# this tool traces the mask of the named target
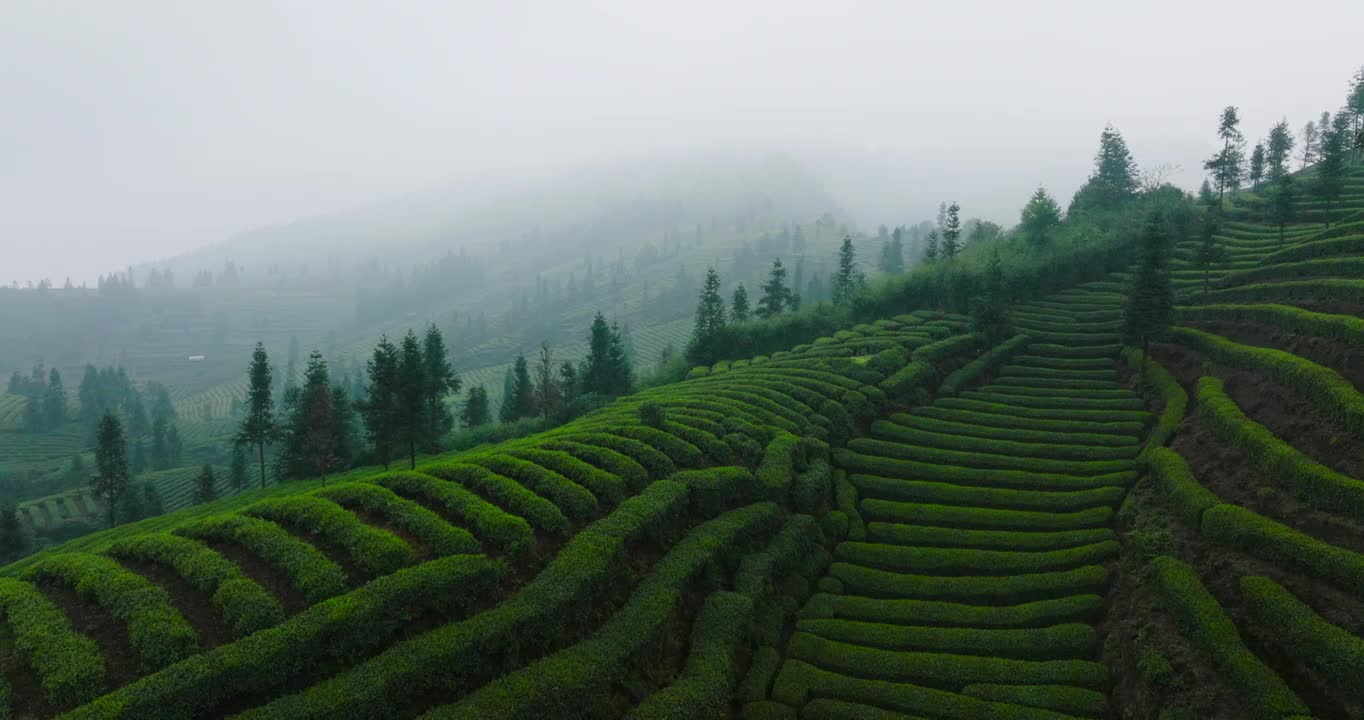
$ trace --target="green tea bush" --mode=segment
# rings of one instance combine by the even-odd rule
[[[782,655],[772,646],[765,645],[754,651],[748,671],[741,680],[735,693],[735,698],[741,702],[755,702],[765,700],[772,680],[775,675],[782,661]]]
[[[1327,468],[1278,438],[1266,427],[1248,418],[1225,392],[1221,380],[1211,377],[1203,377],[1198,382],[1198,413],[1219,436],[1242,453],[1249,464],[1313,506],[1325,510],[1347,513],[1357,517],[1364,517],[1364,483]]]
[[[1103,411],[1134,411],[1134,414],[1116,416],[1111,419],[1140,421],[1145,419],[1145,402],[1139,398],[1097,399],[1083,397],[1061,396],[1054,393],[1048,397],[1035,397],[976,391],[961,392],[960,397],[988,403],[994,403],[1009,407],[1009,414],[1018,413],[1020,409],[1063,410],[1069,416],[1075,416],[1076,412]],[[1101,419],[1110,419],[1100,415],[1087,415]]]
[[[1356,698],[1364,694],[1364,640],[1327,621],[1282,586],[1267,578],[1255,576],[1243,576],[1239,582],[1242,596],[1253,617],[1264,627],[1272,628],[1275,644],[1296,661],[1323,674]]]
[[[1067,569],[1104,562],[1117,555],[1120,547],[1116,541],[1104,541],[1098,543],[1057,550],[1020,552],[1016,551],[956,548],[909,547],[871,543],[843,542],[835,548],[835,559],[860,566],[904,573],[931,574],[963,573],[989,575],[1014,575]]]
[[[1015,427],[1023,424],[1010,417],[929,407],[916,409],[915,414],[894,414],[888,420],[898,425],[929,432],[1024,443],[1135,448],[1138,442],[1136,436],[1140,429],[1138,424],[1122,427],[1124,431],[1131,429],[1132,433],[1112,434],[1085,431],[1089,424],[1079,423],[1068,429],[1042,421],[1035,421],[1027,425],[1045,425],[1037,428]]]
[[[241,546],[279,572],[310,602],[314,603],[344,592],[347,586],[346,573],[317,548],[294,537],[274,522],[240,515],[219,515],[202,519],[177,527],[174,532],[194,539],[228,542]]]
[[[1292,715],[1308,715],[1310,711],[1270,668],[1266,666],[1244,645],[1234,624],[1211,594],[1205,589],[1191,566],[1169,556],[1159,556],[1151,562],[1167,608],[1178,624],[1197,647],[1214,662],[1224,682],[1243,700],[1245,707],[1260,718],[1277,719]]]
[[[482,552],[481,546],[471,533],[463,528],[452,526],[437,514],[417,503],[403,498],[385,487],[370,483],[347,483],[321,489],[316,494],[344,507],[357,508],[371,514],[385,518],[395,526],[405,529],[428,547],[437,556]]]
[[[978,628],[915,626],[825,618],[808,618],[797,621],[796,630],[828,640],[888,650],[935,652],[1038,660],[1079,657],[1091,655],[1097,647],[1097,634],[1091,626],[1081,623],[1069,623],[1033,628],[982,629]]]
[[[989,604],[1020,603],[1036,600],[1102,592],[1107,583],[1107,571],[1102,566],[1089,566],[1068,570],[1002,577],[969,576],[961,577],[928,576],[897,573],[838,562],[830,565],[829,574],[843,582],[848,592],[873,597],[976,602]]]
[[[1197,481],[1184,458],[1172,450],[1157,446],[1146,451],[1143,456],[1145,468],[1160,484],[1181,520],[1193,528],[1200,528],[1203,512],[1218,504],[1218,498]]]
[[[823,544],[824,538],[814,517],[807,515],[795,515],[787,522],[762,551],[746,555],[742,560],[735,575],[734,586],[737,591],[751,597],[756,603],[771,592],[774,584],[778,578],[792,571],[800,562]]]
[[[1357,303],[1364,299],[1364,280],[1344,279],[1315,279],[1249,284],[1214,290],[1206,294],[1206,300],[1222,302],[1236,302],[1333,301]]]
[[[1038,531],[980,530],[873,522],[868,525],[866,538],[872,542],[911,546],[1011,550],[1057,550],[1114,540],[1116,536],[1109,528],[1093,528],[1077,530]]]
[[[848,527],[847,536],[849,540],[860,541],[866,539],[866,527],[860,512],[858,503],[859,499],[857,490],[848,480],[846,472],[842,469],[835,469],[834,474],[835,505],[848,519]]]
[[[1108,711],[1108,700],[1105,694],[1088,689],[1059,685],[974,684],[961,689],[964,695],[991,701],[1044,709],[1081,716],[1105,716]]]
[[[769,498],[784,498],[790,486],[794,472],[796,450],[800,442],[796,436],[788,434],[779,434],[765,448],[763,457],[756,474],[758,484]]]
[[[568,528],[568,520],[556,505],[513,480],[494,473],[482,466],[457,462],[441,462],[420,467],[419,471],[465,487],[511,514],[522,517],[534,527],[555,534],[564,534]]]
[[[366,482],[372,482],[405,497],[413,498],[464,524],[483,542],[509,555],[515,556],[530,549],[533,539],[533,531],[524,518],[509,514],[458,484],[438,479],[424,473],[396,471],[365,478]]]
[[[1241,305],[1221,304],[1182,307],[1177,309],[1177,315],[1181,322],[1217,321],[1239,323],[1255,322],[1275,326],[1289,333],[1316,336],[1340,341],[1354,347],[1364,347],[1364,319],[1353,316],[1314,312],[1293,306],[1266,303]]]
[[[556,442],[571,442],[591,446],[597,446],[616,452],[629,458],[640,464],[647,472],[650,479],[658,480],[668,476],[676,469],[674,463],[666,454],[643,442],[629,438],[605,433],[576,433],[555,438],[550,442],[545,443],[545,447],[553,449]]]
[[[1364,276],[1364,258],[1330,257],[1260,266],[1229,272],[1216,282],[1217,287],[1232,287],[1260,281],[1294,278],[1313,278],[1332,277],[1355,278]]]
[[[1166,445],[1181,425],[1187,410],[1188,396],[1175,377],[1151,357],[1145,357],[1145,376],[1148,382],[1162,399],[1164,406],[1155,426],[1151,431],[1145,446],[1147,452],[1154,448]],[[1142,361],[1140,354],[1133,348],[1124,349],[1124,358],[1130,365],[1135,366]]]
[[[219,553],[196,541],[168,533],[150,533],[119,540],[107,550],[112,556],[168,565],[191,586],[211,597],[213,603],[235,635],[240,637],[279,623],[284,617],[284,611],[277,599],[258,584],[244,575],[237,565]]]
[[[9,578],[0,578],[0,613],[13,637],[13,647],[34,671],[49,703],[57,707],[89,701],[103,690],[106,676],[103,656],[94,641],[74,629],[63,610],[51,602],[32,584]]]
[[[1205,511],[1202,520],[1202,534],[1217,543],[1239,549],[1257,557],[1292,568],[1352,592],[1364,586],[1364,555],[1324,542],[1239,506],[1220,504]]]
[[[920,502],[998,510],[1043,510],[1053,512],[1065,512],[1119,504],[1125,496],[1124,487],[1110,486],[1071,491],[1022,490],[982,487],[925,481],[908,481],[854,473],[849,479],[863,497],[906,502]]]
[[[536,464],[503,454],[461,456],[461,462],[478,465],[500,476],[513,480],[537,495],[549,500],[570,520],[581,522],[595,515],[600,507],[596,497],[587,489],[571,481],[558,473]]]
[[[857,677],[899,682],[921,682],[936,686],[981,683],[1061,684],[1103,690],[1108,686],[1108,671],[1101,663],[1083,660],[1041,660],[1035,661],[929,652],[897,652],[833,641],[811,634],[797,631],[790,640],[787,651],[788,657],[804,661],[835,672]]]
[[[430,561],[374,580],[352,592],[324,601],[277,625],[199,655],[131,683],[67,715],[73,720],[124,718],[142,720],[183,719],[207,715],[230,698],[257,695],[281,688],[291,679],[319,664],[363,656],[427,613],[449,614],[468,610],[495,588],[507,569],[502,564],[480,556],[456,555]]]
[[[712,517],[737,504],[754,500],[758,490],[754,474],[744,467],[734,466],[720,466],[710,468],[682,471],[673,475],[670,480],[685,484],[690,490],[692,512],[698,517]]]
[[[545,450],[561,451],[619,478],[630,491],[637,491],[648,482],[649,474],[644,465],[627,455],[607,447],[593,445],[574,441],[559,440],[539,444]]]
[[[900,399],[908,398],[921,402],[931,388],[932,384],[937,381],[939,374],[937,369],[932,363],[921,360],[915,360],[902,368],[881,383],[880,387],[888,396]]]
[[[597,498],[598,502],[614,506],[623,498],[626,492],[626,482],[621,478],[581,460],[566,452],[539,448],[527,448],[507,451],[510,455],[535,464],[559,474],[574,483],[587,489]]]
[[[966,485],[1024,489],[1054,489],[1060,487],[1078,489],[1115,485],[1125,485],[1136,478],[1134,470],[1087,476],[1063,475],[1007,469],[978,468],[936,464],[874,455],[857,452],[855,448],[841,448],[833,451],[837,463],[849,471],[896,478],[913,478]]]
[[[1031,341],[1030,337],[1025,334],[1019,334],[990,349],[951,373],[943,380],[938,389],[938,396],[949,397],[957,395],[963,387],[998,369]]]
[[[818,514],[821,509],[827,508],[832,492],[832,468],[826,460],[819,459],[810,463],[809,467],[796,475],[791,488],[791,506],[797,512]]]
[[[1090,461],[1130,460],[1136,456],[1138,448],[1134,445],[1124,446],[1077,444],[1044,444],[1051,434],[1038,433],[1031,436],[1041,442],[1027,442],[952,434],[950,427],[938,429],[943,423],[934,422],[902,424],[898,421],[881,421],[873,422],[871,429],[873,436],[886,440],[938,449],[992,454],[1013,458],[1045,458],[1057,460]]]
[[[198,651],[198,636],[175,607],[166,591],[108,558],[90,554],[73,552],[52,555],[33,565],[26,573],[27,578],[36,583],[50,582],[70,586],[80,595],[94,601],[125,625],[130,644],[137,656],[141,672],[152,672],[191,655]]]
[[[1132,461],[1128,459],[1067,460],[997,454],[988,450],[978,451],[934,447],[930,445],[886,441],[873,438],[859,438],[848,442],[848,449],[865,454],[909,460],[943,466],[959,466],[984,469],[988,468],[1040,472],[1050,472],[1072,475],[1091,475],[1123,472],[1132,469]]]
[[[360,521],[356,515],[331,501],[319,496],[289,496],[269,499],[254,503],[244,510],[244,514],[285,524],[319,537],[336,546],[344,549],[360,571],[370,578],[386,574],[413,563],[416,558],[410,545],[391,533],[373,528]]]
[[[938,400],[935,405],[943,408],[1017,417],[1016,425],[1022,427],[1036,427],[1035,420],[1059,421],[1076,428],[1088,427],[1092,430],[1107,431],[1125,430],[1131,427],[1140,427],[1148,417],[1147,411],[1131,409],[1085,409],[1082,403],[1061,402],[1058,407],[1022,407],[1012,398],[978,399],[971,397],[978,394],[967,391],[959,398],[946,398]]]
[[[1011,604],[980,605],[930,600],[892,598],[884,599],[846,595],[816,595],[800,613],[803,618],[834,618],[901,625],[994,628],[1039,628],[1068,623],[1093,621],[1102,615],[1104,609],[1103,598],[1094,594],[1079,594],[1066,597]]]
[[[1357,255],[1364,254],[1364,234],[1353,234],[1297,244],[1268,254],[1259,259],[1258,264],[1268,266],[1310,259],[1344,255]],[[1356,227],[1364,231],[1364,223]]]
[[[754,611],[752,599],[739,593],[717,591],[707,597],[694,622],[689,650],[684,667],[670,685],[648,696],[625,717],[632,720],[696,718],[706,720],[724,715],[728,711],[736,680],[734,668],[736,656],[744,640]]]

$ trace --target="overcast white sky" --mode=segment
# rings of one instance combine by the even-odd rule
[[[648,150],[726,147],[789,151],[828,177],[832,192],[865,224],[916,219],[946,197],[1006,222],[1040,181],[1067,199],[1085,173],[1104,123],[1122,129],[1140,164],[1181,163],[1185,184],[1196,184],[1221,106],[1238,104],[1252,140],[1285,114],[1294,127],[1342,103],[1349,77],[1360,66],[1364,2],[1152,2],[891,2],[821,1],[423,2],[109,0],[0,0],[0,280],[79,277],[214,242],[240,230],[333,210],[484,172],[560,168]]]

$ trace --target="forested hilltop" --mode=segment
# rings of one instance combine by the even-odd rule
[[[833,215],[773,224],[718,263],[704,227],[687,289],[685,328],[668,357],[640,364],[625,324],[584,299],[577,355],[560,338],[538,337],[515,348],[499,403],[457,361],[458,332],[406,316],[357,341],[351,368],[322,351],[284,363],[266,344],[238,348],[239,400],[218,437],[235,456],[225,497],[210,465],[199,472],[192,506],[126,523],[120,509],[150,497],[132,471],[143,422],[158,453],[173,454],[172,424],[185,413],[172,393],[96,367],[72,417],[60,372],[19,373],[11,383],[29,441],[67,430],[93,448],[84,475],[104,529],[34,553],[0,569],[1,707],[18,718],[699,718],[792,719],[1357,718],[1364,714],[1364,396],[1364,162],[1364,69],[1340,109],[1295,132],[1283,121],[1249,151],[1236,106],[1221,113],[1209,182],[1193,194],[1140,171],[1118,127],[1103,128],[1092,173],[1065,206],[1039,187],[1010,229],[967,221],[954,201],[933,221],[860,235]],[[0,518],[7,549],[21,551],[29,532],[13,505]],[[789,261],[798,237],[827,263]],[[494,411],[509,421],[494,431],[482,428]]]

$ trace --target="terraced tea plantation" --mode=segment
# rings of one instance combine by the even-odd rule
[[[1144,718],[1359,718],[1364,707],[1364,488],[1359,438],[1364,431],[1358,277],[1362,226],[1333,209],[1334,226],[1291,226],[1283,240],[1245,207],[1220,230],[1231,259],[1214,273],[1194,266],[1192,245],[1178,249],[1173,275],[1180,290],[1179,324],[1145,364],[1148,394],[1134,376],[1140,358],[1119,344],[1128,277],[1120,274],[1012,308],[1013,337],[988,348],[960,316],[925,310],[858,325],[792,350],[693,369],[688,380],[640,392],[546,433],[437,458],[415,468],[251,491],[81,539],[0,571],[4,708],[16,718],[721,718],[838,720]]]

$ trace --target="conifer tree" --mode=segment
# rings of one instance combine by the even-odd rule
[[[10,562],[24,555],[27,549],[28,544],[19,515],[17,504],[12,500],[5,500],[0,505],[0,562]]]
[[[943,228],[942,254],[944,258],[950,259],[955,257],[961,250],[960,236],[961,232],[960,205],[954,200],[948,207],[946,221]]]
[[[272,391],[272,372],[263,343],[258,342],[253,352],[252,361],[248,371],[247,407],[236,437],[236,443],[255,446],[258,452],[261,488],[265,487],[266,480],[265,461],[265,446],[273,442],[277,434]]]
[[[1278,227],[1280,246],[1284,245],[1286,241],[1286,225],[1294,220],[1297,198],[1297,187],[1294,177],[1286,172],[1273,181],[1271,188],[1268,209],[1268,220]]]
[[[742,323],[749,321],[750,309],[747,290],[741,282],[733,292],[730,311],[731,315],[731,320],[736,323]]]
[[[409,330],[401,342],[398,353],[396,400],[396,429],[399,440],[408,449],[410,469],[415,469],[415,457],[417,448],[422,441],[428,427],[426,418],[428,393],[426,368],[421,346],[414,332]]]
[[[846,305],[851,303],[853,298],[864,282],[864,276],[857,264],[855,249],[850,236],[845,236],[840,248],[838,260],[838,269],[832,280],[833,301],[835,305]]]
[[[458,393],[462,385],[462,380],[448,359],[448,351],[440,331],[433,322],[428,327],[423,338],[422,356],[425,373],[425,445],[429,451],[436,452],[439,448],[440,439],[454,428],[454,418],[447,402],[447,397]]]
[[[1100,149],[1096,155],[1094,172],[1076,193],[1071,202],[1070,213],[1113,209],[1134,195],[1138,187],[1136,165],[1121,133],[1110,125],[1105,127],[1100,139]]]
[[[200,474],[196,477],[193,503],[198,504],[209,502],[217,498],[216,479],[211,465],[205,464],[202,468]]]
[[[935,228],[928,233],[924,254],[924,261],[929,264],[935,263],[940,254],[938,232]]]
[[[318,391],[304,393],[307,413],[307,431],[304,444],[304,456],[314,472],[318,475],[325,485],[328,472],[338,465],[336,416],[332,393],[325,387]]]
[[[585,361],[581,379],[575,378],[574,385],[580,386],[582,392],[611,397],[629,392],[633,379],[632,371],[626,356],[623,338],[618,327],[608,325],[603,314],[599,312],[595,316],[589,334],[589,354]]]
[[[397,422],[398,406],[398,350],[386,336],[382,336],[367,363],[367,370],[369,383],[364,401],[358,404],[367,437],[374,451],[377,460],[388,469],[398,442]]]
[[[1351,135],[1354,141],[1350,144],[1354,147],[1354,158],[1357,163],[1360,158],[1360,153],[1364,151],[1364,66],[1361,67],[1352,78],[1350,90],[1347,96],[1345,107],[1352,119]]]
[[[1226,254],[1217,234],[1220,229],[1220,223],[1210,205],[1200,224],[1200,244],[1197,252],[1196,261],[1203,274],[1203,286],[1202,293],[1205,298],[1210,288],[1210,276],[1213,268],[1225,261]]]
[[[465,428],[474,428],[488,423],[490,419],[488,398],[485,388],[481,385],[469,386],[461,411],[461,425]]]
[[[1265,174],[1265,146],[1261,143],[1257,142],[1253,149],[1250,160],[1248,177],[1251,183],[1252,188],[1258,187]]]
[[[769,273],[768,281],[762,286],[763,294],[754,313],[761,319],[768,319],[781,314],[789,306],[791,299],[791,290],[785,285],[786,271],[779,258],[775,259]]]
[[[1020,225],[1020,230],[1027,241],[1034,246],[1041,246],[1046,244],[1049,234],[1054,227],[1060,223],[1061,213],[1059,206],[1044,188],[1039,187],[1032,196],[1021,212]]]
[[[534,400],[537,412],[547,424],[561,408],[562,394],[556,373],[552,347],[546,342],[542,341],[536,357],[534,384]]]
[[[971,305],[971,314],[972,328],[984,338],[987,347],[992,347],[1005,339],[1009,332],[1008,307],[1008,294],[998,249],[992,250],[986,269],[986,291],[984,295],[973,299]]]
[[[232,446],[230,466],[229,467],[229,485],[235,491],[241,491],[246,486],[247,480],[247,463],[244,451],[241,445],[234,443]]]
[[[696,311],[694,328],[688,345],[687,354],[689,359],[697,364],[710,365],[720,358],[721,349],[718,344],[726,322],[725,304],[720,292],[720,278],[714,267],[708,267],[700,294]]]
[[[1199,204],[1210,206],[1216,203],[1216,197],[1211,187],[1209,180],[1205,178],[1200,186],[1198,193]]]
[[[1173,297],[1164,261],[1168,246],[1168,238],[1164,219],[1159,211],[1153,211],[1147,219],[1141,238],[1141,257],[1123,315],[1123,334],[1125,342],[1139,346],[1141,350],[1141,381],[1144,385],[1146,360],[1151,340],[1160,337],[1169,327],[1173,313]]]
[[[67,398],[60,372],[55,367],[49,370],[49,378],[47,387],[43,397],[43,418],[45,427],[49,429],[58,427],[67,421]]]
[[[1319,197],[1333,209],[1343,191],[1346,166],[1349,152],[1349,119],[1346,112],[1342,111],[1330,119],[1329,129],[1322,131],[1320,158],[1317,167],[1316,191]],[[1328,226],[1332,218],[1328,217]]]
[[[1271,182],[1276,183],[1289,172],[1289,162],[1294,145],[1294,137],[1285,119],[1272,127],[1264,154],[1264,176]]]
[[[116,525],[118,508],[128,491],[130,479],[128,468],[126,442],[122,424],[112,411],[106,411],[97,428],[95,455],[96,474],[91,483],[92,494],[105,506],[108,516],[108,521],[111,528]]]
[[[514,367],[508,367],[504,375],[502,400],[499,409],[499,421],[503,423],[510,422],[518,418],[514,399],[516,395],[516,383],[514,371]]]
[[[1218,136],[1224,143],[1223,148],[1204,163],[1204,168],[1212,172],[1217,185],[1218,193],[1217,197],[1219,210],[1223,207],[1226,190],[1237,188],[1244,173],[1244,152],[1242,148],[1244,140],[1239,128],[1239,118],[1238,109],[1233,106],[1227,106],[1219,117]]]
[[[176,425],[171,423],[166,434],[166,443],[167,463],[169,467],[179,467],[183,462],[183,444]]]
[[[1301,169],[1305,169],[1316,160],[1319,140],[1319,131],[1317,126],[1314,121],[1309,120],[1300,131],[1302,140]]]
[[[904,269],[902,235],[901,227],[896,227],[892,233],[889,240],[883,244],[880,257],[877,264],[878,270],[890,274],[897,274],[902,273]]]

